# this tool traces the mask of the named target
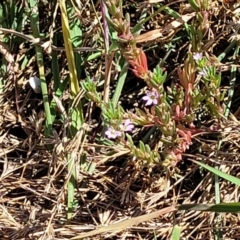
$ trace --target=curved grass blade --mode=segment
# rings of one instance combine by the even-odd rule
[[[202,163],[195,160],[190,160],[194,162],[200,166],[213,173],[231,182],[232,183],[237,185],[240,186],[240,179],[228,174],[221,171],[217,169]]]

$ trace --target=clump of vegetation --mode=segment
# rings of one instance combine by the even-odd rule
[[[93,239],[95,235],[105,239],[119,238],[160,239],[200,239],[205,238],[234,239],[239,221],[236,214],[240,208],[237,198],[240,182],[238,174],[239,131],[238,90],[237,76],[239,47],[238,32],[238,4],[214,1],[201,1],[165,2],[153,0],[143,2],[112,0],[90,1],[28,1],[7,1],[0,4],[1,97],[1,166],[1,196],[0,211],[2,222],[0,234],[2,239]]]

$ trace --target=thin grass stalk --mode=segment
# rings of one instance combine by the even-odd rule
[[[39,75],[41,82],[41,87],[43,98],[44,108],[46,116],[45,132],[45,136],[50,136],[52,133],[52,118],[50,110],[50,106],[48,96],[47,83],[46,85],[45,72],[44,65],[42,48],[40,46],[36,45],[35,46],[36,56],[39,73]],[[29,5],[30,7],[32,12],[30,16],[30,23],[34,38],[40,38],[39,23],[38,3],[39,2],[35,0],[31,0],[29,1]]]
[[[109,92],[111,73],[111,69],[113,61],[114,55],[114,53],[109,53],[109,30],[108,25],[106,20],[106,16],[108,15],[107,9],[105,4],[102,0],[101,3],[101,8],[103,19],[103,31],[105,50],[106,54],[105,55],[105,69],[104,94],[103,98],[104,102],[108,102],[109,98]],[[92,1],[93,7],[94,5]],[[95,8],[94,6],[94,9],[96,12]]]
[[[56,51],[52,51],[51,55],[52,55],[51,67],[53,76],[53,86],[55,94],[59,96],[62,96],[63,92],[60,88],[59,90],[60,84],[60,76],[58,59]],[[50,38],[55,46],[56,44],[57,46],[57,37],[55,33],[54,35],[54,31],[55,25],[57,12],[59,5],[57,1],[53,1],[51,5],[52,13],[52,24],[50,30]],[[54,123],[57,113],[57,104],[55,100],[55,98],[53,98],[53,100],[51,102],[50,107],[52,115],[52,120]]]
[[[221,61],[225,58],[228,53],[234,48],[237,42],[235,41],[234,41],[230,43],[228,47],[223,51],[225,52],[223,52],[218,56],[218,60]]]
[[[58,91],[59,94],[59,92],[60,80],[59,76],[60,76],[59,70],[59,66],[57,57],[57,53],[58,52],[54,51],[52,53],[52,60],[51,65],[53,77],[53,81],[54,81],[53,85],[55,93]],[[52,121],[54,121],[56,116],[56,109],[57,105],[54,99],[53,99],[50,106],[52,115]],[[56,44],[57,42],[56,36],[53,36],[53,43]],[[61,94],[62,96],[62,91]]]
[[[56,92],[59,87],[60,83],[59,63],[58,62],[57,52],[56,51],[52,51],[52,59],[51,64],[53,77],[54,83],[54,91]],[[57,1],[54,1],[54,2],[51,7],[52,7],[53,11],[53,21],[51,31],[53,44],[56,45],[57,45],[57,36],[54,32],[56,17],[58,6],[58,5]]]
[[[128,69],[128,64],[122,56],[119,63],[120,63],[120,65],[121,71],[118,80],[115,91],[114,90],[113,100],[112,98],[113,104],[116,107],[118,103],[123,87],[124,86],[127,75]]]
[[[80,88],[77,79],[77,75],[75,63],[74,58],[73,50],[71,41],[70,34],[67,12],[66,7],[65,0],[61,0],[60,3],[61,15],[61,19],[63,34],[64,41],[65,45],[66,53],[68,64],[70,79],[70,86],[71,96],[75,97],[78,93],[80,90]]]
[[[80,90],[79,84],[77,78],[77,73],[75,63],[74,55],[70,35],[70,31],[67,12],[66,7],[65,0],[62,0],[59,2],[61,11],[61,19],[63,34],[69,71],[70,79],[70,97],[73,102]],[[70,153],[68,156],[68,171],[71,176],[68,182],[68,200],[67,207],[68,205],[67,219],[71,219],[73,212],[72,212],[74,205],[74,192],[76,184],[77,173],[74,154]],[[76,107],[73,107],[71,115],[72,115],[71,136],[72,137],[75,135],[82,125],[84,120],[81,102],[79,101]]]

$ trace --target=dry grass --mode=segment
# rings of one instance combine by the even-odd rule
[[[69,239],[84,231],[89,231],[101,226],[105,226],[155,211],[174,204],[191,203],[214,203],[215,199],[214,186],[214,176],[193,164],[188,159],[198,159],[211,165],[216,162],[220,163],[220,170],[240,178],[239,167],[240,140],[239,123],[239,82],[235,85],[233,101],[231,108],[232,117],[221,121],[223,141],[221,149],[217,152],[217,144],[218,136],[205,135],[196,137],[195,143],[182,162],[174,169],[167,169],[156,165],[143,166],[121,149],[115,149],[116,153],[110,156],[105,154],[110,148],[97,144],[94,137],[99,130],[99,109],[91,105],[85,106],[84,110],[88,120],[86,126],[87,137],[83,137],[83,132],[79,131],[75,138],[69,141],[64,138],[69,123],[57,120],[54,126],[54,137],[44,138],[43,126],[45,120],[42,96],[34,93],[27,83],[28,76],[37,72],[35,59],[32,45],[25,43],[18,45],[16,41],[9,51],[14,57],[16,63],[20,65],[24,56],[29,55],[29,62],[23,69],[16,72],[8,72],[0,77],[5,81],[4,89],[0,97],[0,235],[0,239],[43,239]],[[170,239],[174,223],[183,227],[181,239],[214,239],[215,224],[215,213],[189,211],[165,214],[161,217],[118,232],[104,234],[90,239]],[[211,22],[211,34],[205,43],[209,54],[218,55],[227,47],[229,34],[225,31],[226,20],[230,21],[233,17],[233,6],[224,5],[214,0]],[[77,187],[75,194],[78,205],[74,211],[72,220],[67,221],[66,193],[67,181],[70,177],[67,170],[67,156],[68,152],[76,152],[78,166]],[[89,1],[82,3],[86,7],[77,15],[84,24],[84,33],[83,46],[91,46],[97,43],[99,48],[103,48],[98,24],[92,24],[96,17]],[[183,36],[176,44],[176,51],[172,51],[165,61],[165,67],[169,74],[169,82],[176,77],[175,68],[180,64],[188,49],[189,43],[183,29],[180,29],[174,37]],[[120,100],[122,106],[131,110],[137,102],[144,84],[130,74]],[[240,239],[240,219],[239,214],[221,214],[222,221],[219,226],[223,234],[223,239]],[[221,180],[220,185],[221,201],[226,202],[239,201],[239,188],[225,181]],[[144,48],[149,48],[147,52],[150,68],[155,66],[166,53],[166,49],[162,45],[158,48],[150,49],[157,41],[141,44]],[[95,74],[96,78],[102,77],[104,68],[104,57],[84,63],[84,67],[91,74]],[[172,20],[168,15],[158,15],[146,24],[146,32],[163,25]],[[91,174],[86,172],[80,162],[80,156],[83,151],[86,155],[87,161],[93,161],[96,165],[96,169]],[[124,1],[126,11],[130,11],[133,24],[138,19],[135,10],[135,5],[140,8],[144,6],[133,1]],[[64,52],[58,52],[61,77],[67,74],[66,61]],[[229,70],[222,72],[223,80],[223,87],[229,88]],[[47,17],[41,24],[43,31],[47,32],[52,23]],[[51,68],[51,60],[45,51],[45,66],[47,70]],[[50,96],[53,89],[51,81],[53,73],[49,73],[47,77]],[[139,129],[134,139],[139,140],[145,129]],[[178,12],[182,3],[172,3],[172,7]],[[68,100],[68,93],[62,100],[65,106]],[[53,143],[53,149],[47,148],[47,143]],[[95,9],[99,10],[99,2],[97,1]],[[44,7],[49,8],[48,3],[43,3]],[[24,34],[30,29],[22,29]],[[207,45],[211,39],[214,44]],[[197,150],[201,146],[201,155]],[[88,54],[82,53],[84,59]],[[229,65],[226,61],[223,67]]]

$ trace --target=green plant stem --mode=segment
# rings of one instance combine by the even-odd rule
[[[45,136],[50,136],[52,133],[52,119],[50,110],[50,106],[48,96],[47,86],[46,82],[45,75],[44,65],[42,48],[40,46],[36,45],[35,47],[37,63],[39,72],[39,76],[41,81],[41,87],[43,98],[44,108],[46,116],[45,132]],[[34,0],[29,1],[29,2],[31,14],[30,17],[30,23],[34,38],[38,38],[40,37],[39,24],[39,19],[38,10],[37,5],[38,7],[38,1]]]

